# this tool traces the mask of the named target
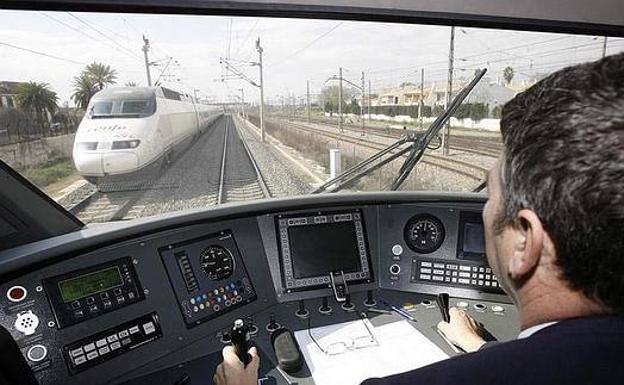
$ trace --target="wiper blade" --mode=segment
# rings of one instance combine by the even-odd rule
[[[450,118],[487,71],[486,69],[482,69],[468,85],[458,93],[446,110],[432,123],[425,133],[409,134],[400,138],[395,142],[376,153],[370,157],[355,165],[333,178],[324,183],[311,193],[332,192],[337,192],[354,181],[376,170],[409,152],[409,153],[391,187],[392,191],[398,189],[414,167],[422,157],[427,147],[443,126]],[[406,143],[412,143],[411,145],[401,149],[397,152],[382,160],[384,156],[398,149]]]

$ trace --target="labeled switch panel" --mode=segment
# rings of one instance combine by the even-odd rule
[[[162,337],[162,333],[156,312],[119,325],[115,327],[64,346],[63,351],[69,370],[72,375],[112,359]]]
[[[459,262],[461,263],[454,262],[430,260],[414,259],[412,267],[411,282],[415,282],[438,285],[464,287],[497,293],[503,293],[495,276],[489,266],[471,263]]]
[[[232,233],[226,230],[218,233],[176,244],[160,250],[172,286],[177,298],[181,313],[186,324],[189,328],[219,316],[239,307],[256,300],[257,296]]]

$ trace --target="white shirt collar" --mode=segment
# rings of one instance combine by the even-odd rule
[[[536,325],[533,326],[521,331],[518,336],[517,339],[521,339],[526,338],[532,335],[540,330],[553,325],[557,323],[559,321],[555,321],[551,322],[548,322]]]

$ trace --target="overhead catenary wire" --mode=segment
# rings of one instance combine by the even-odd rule
[[[87,65],[87,63],[81,62],[74,60],[42,52],[14,45],[9,43],[1,42],[0,41],[0,45],[8,46],[9,47],[20,50],[43,56],[57,60],[79,65]]]

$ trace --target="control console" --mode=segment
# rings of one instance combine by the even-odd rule
[[[168,276],[174,291],[187,327],[192,327],[258,299],[256,293],[231,231],[223,231],[219,233],[176,244],[160,249],[161,256],[167,270]]]
[[[68,273],[43,280],[43,285],[48,296],[59,328],[63,328],[121,308],[144,299],[144,294],[130,256]]]

